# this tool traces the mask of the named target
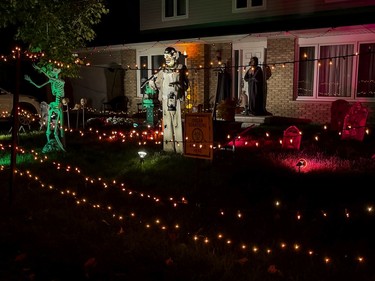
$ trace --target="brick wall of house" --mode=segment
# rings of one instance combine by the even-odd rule
[[[130,114],[134,113],[138,111],[137,103],[141,102],[140,98],[137,98],[137,74],[135,70],[126,70],[125,72],[124,83],[124,89],[125,93],[123,94],[129,98],[128,111]],[[128,65],[132,66],[136,65],[136,50],[132,49],[128,49],[126,50],[122,50],[121,53],[121,62],[122,66],[126,69]]]
[[[331,119],[331,101],[324,102],[296,101],[294,96],[293,87],[294,63],[287,63],[284,68],[281,64],[276,64],[276,68],[272,70],[272,76],[267,82],[267,102],[266,107],[268,111],[277,116],[308,119],[315,123],[323,124],[330,123]],[[217,72],[213,70],[218,66],[217,54],[217,50],[221,51],[222,62],[230,64],[232,49],[231,44],[187,44],[184,48],[188,53],[187,66],[189,71],[190,89],[188,93],[190,97],[189,103],[193,106],[203,105],[204,110],[211,110],[212,108],[217,89],[217,81],[218,77]],[[277,39],[269,39],[267,45],[267,63],[272,66],[273,63],[288,62],[293,62],[295,59],[295,44],[294,39],[279,38]],[[129,115],[138,112],[138,105],[141,101],[141,97],[137,97],[137,72],[134,70],[126,70],[124,80],[124,93],[129,99]],[[136,49],[127,49],[116,52],[115,56],[121,60],[121,65],[125,68],[136,64]],[[367,102],[361,103],[369,109],[368,123],[375,124],[375,103]],[[114,60],[113,53],[111,59]]]
[[[287,63],[284,68],[280,64],[276,64],[276,68],[272,70],[272,76],[267,82],[267,110],[271,112],[273,115],[287,117],[308,119],[315,123],[322,124],[328,124],[331,120],[331,109],[332,101],[322,102],[300,101],[296,101],[294,97],[293,86],[294,65]],[[295,51],[296,51],[294,39],[269,39],[267,43],[267,63],[271,65],[274,62],[278,63],[283,62],[293,62],[295,59]],[[375,117],[373,113],[375,110],[375,103],[361,103],[369,109],[368,123],[375,124]]]
[[[287,117],[296,118],[309,119],[317,123],[326,123],[330,122],[330,110],[331,102],[310,102],[296,101],[294,97],[293,85],[294,69],[294,63],[286,63],[284,68],[280,63],[285,62],[291,62],[295,61],[295,43],[294,39],[284,38],[282,39],[269,39],[267,43],[267,63],[271,65],[276,62],[275,67],[272,71],[272,76],[267,82],[267,110],[271,112],[273,115]]]
[[[198,106],[200,104],[204,105],[204,95],[201,93],[204,93],[205,81],[205,73],[203,69],[205,62],[204,54],[205,52],[205,45],[201,44],[189,44],[186,46],[187,56],[188,54],[187,62],[187,66],[189,73],[188,77],[190,86],[188,93],[189,99],[185,102],[190,103],[192,107]]]

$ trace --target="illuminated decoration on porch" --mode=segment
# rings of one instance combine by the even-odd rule
[[[42,151],[44,153],[54,151],[65,151],[64,146],[61,140],[64,140],[64,125],[62,105],[62,99],[64,96],[64,89],[65,81],[58,77],[62,69],[54,68],[52,64],[47,64],[46,66],[40,67],[34,64],[33,66],[39,73],[43,73],[49,80],[43,84],[39,85],[35,84],[29,76],[25,75],[25,80],[29,82],[38,88],[46,86],[47,84],[51,84],[51,93],[55,96],[55,100],[49,104],[47,125],[46,133],[47,139],[47,143],[44,147]],[[53,134],[54,138],[51,138],[52,133],[51,129],[51,125],[53,125]]]
[[[174,152],[182,154],[184,150],[183,145],[182,120],[181,115],[181,104],[185,99],[186,92],[189,87],[189,82],[187,76],[187,70],[185,65],[179,62],[181,58],[184,58],[182,54],[172,47],[167,47],[164,52],[164,57],[166,64],[165,68],[162,69],[148,82],[151,89],[159,91],[162,102],[163,118],[163,137],[164,135],[163,147],[164,151]]]
[[[301,133],[299,129],[295,126],[289,126],[284,132],[284,134],[282,144],[282,148],[287,149],[294,149],[298,150],[300,149],[301,139]]]
[[[346,115],[344,120],[344,124],[341,138],[344,140],[347,139],[353,139],[358,141],[362,141],[364,137],[366,128],[366,124],[368,113],[368,109],[360,104],[362,103],[358,102],[351,106],[351,107]]]

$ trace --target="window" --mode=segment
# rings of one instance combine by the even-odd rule
[[[332,46],[320,46],[320,59],[318,62],[318,97],[351,97],[353,64],[354,45],[334,45]]]
[[[262,9],[265,8],[265,4],[266,0],[233,0],[234,10],[235,11],[245,11],[257,9],[262,8]]]
[[[156,48],[149,53],[143,53],[138,55],[138,60],[140,68],[140,71],[137,71],[137,78],[139,82],[138,87],[138,96],[143,96],[145,88],[143,87],[141,88],[144,82],[148,80],[154,74],[165,64],[164,55],[164,49],[160,49]]]
[[[163,20],[165,20],[182,19],[187,18],[188,14],[188,1],[190,0],[162,0],[163,12]]]
[[[357,90],[357,97],[366,97],[375,98],[375,43],[370,43],[368,44],[361,44],[359,48],[360,50],[358,71]]]
[[[298,76],[297,99],[317,99],[322,100],[335,98],[349,99],[368,98],[375,98],[375,43],[365,43],[355,42],[348,44],[341,44],[329,45],[329,44],[309,46],[300,46],[299,51],[299,63]]]
[[[314,83],[314,75],[315,47],[301,47],[299,53],[300,51],[299,64],[299,68],[298,91],[298,97],[312,97],[314,88],[313,89]]]

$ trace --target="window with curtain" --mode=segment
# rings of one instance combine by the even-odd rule
[[[351,97],[352,80],[353,70],[353,63],[354,45],[332,45],[330,46],[320,46],[320,53],[318,65],[318,97],[338,97],[342,98],[347,97]]]
[[[187,18],[188,14],[187,12],[188,10],[188,1],[190,0],[163,0],[163,19],[165,20],[176,19]]]
[[[338,44],[332,45],[326,44],[322,45],[302,46],[299,47],[299,54],[297,92],[297,99],[318,99],[322,100],[332,98],[338,99],[375,98],[375,43],[365,43],[355,42],[348,44]]]

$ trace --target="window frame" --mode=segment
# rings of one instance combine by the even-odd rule
[[[262,0],[262,2],[263,2],[261,6],[251,6],[251,1],[253,0],[246,0],[247,2],[247,3],[246,7],[242,8],[237,8],[237,2],[240,0],[232,0],[232,12],[235,13],[239,13],[244,12],[265,10],[267,6],[266,3],[267,0]]]
[[[315,101],[319,102],[324,101],[333,101],[338,99],[342,99],[353,102],[354,101],[371,101],[375,102],[375,97],[358,97],[357,94],[359,72],[359,57],[355,54],[359,53],[360,44],[375,44],[375,35],[371,38],[367,35],[349,35],[347,36],[330,36],[318,38],[299,38],[298,41],[296,56],[298,61],[300,57],[300,51],[302,47],[315,47],[313,86],[313,96],[299,96],[298,93],[299,71],[299,63],[296,64],[295,79],[296,83],[295,90],[295,101]],[[353,44],[353,65],[351,75],[352,78],[350,95],[348,97],[338,96],[332,96],[326,97],[318,96],[318,85],[319,81],[318,60],[320,56],[320,47],[325,46],[345,45],[346,44]]]
[[[142,98],[143,96],[141,88],[141,74],[142,70],[144,67],[141,63],[141,57],[147,57],[147,64],[146,68],[147,70],[148,78],[152,76],[154,74],[151,68],[152,66],[152,57],[155,56],[163,56],[163,61],[164,59],[164,52],[165,48],[164,47],[160,47],[160,48],[155,47],[147,50],[141,51],[137,51],[136,58],[137,63],[139,71],[137,71],[137,97],[138,97]]]
[[[187,19],[189,16],[189,0],[170,0],[173,1],[173,16],[169,17],[167,17],[165,13],[166,3],[167,0],[162,0],[162,21],[167,21],[176,20]],[[185,1],[185,15],[177,15],[177,5],[178,1]]]
[[[358,85],[360,81],[359,79],[360,75],[360,70],[361,62],[362,61],[358,60],[357,70],[357,74],[356,81],[357,82],[356,87],[356,95],[358,95],[360,86]],[[361,50],[361,45],[370,44],[375,46],[375,40],[371,41],[364,41],[359,43],[358,49]],[[374,97],[357,97],[357,101],[359,99],[370,100],[374,100],[375,102],[375,94],[374,92]],[[375,65],[372,65],[371,66],[371,72],[375,73],[374,69],[375,67]],[[371,80],[373,84],[372,88],[374,88],[375,86],[374,84],[375,78],[373,79],[371,79]],[[371,56],[373,56],[375,55],[373,52]],[[368,58],[364,58],[365,60]],[[375,47],[374,50],[372,51],[375,51]],[[373,63],[375,64],[375,62]],[[367,77],[366,79],[368,79]]]

